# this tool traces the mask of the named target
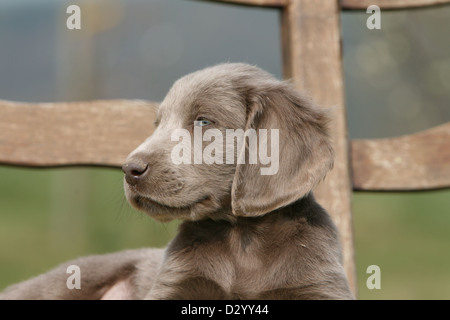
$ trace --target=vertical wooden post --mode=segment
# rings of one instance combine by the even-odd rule
[[[356,296],[357,292],[356,274],[355,270],[351,208],[352,187],[350,178],[349,147],[347,132],[341,52],[340,31],[340,9],[338,0],[290,0],[282,13],[283,70],[285,78],[292,78],[298,88],[307,92],[321,107],[333,107],[332,120],[330,127],[336,154],[334,169],[328,175],[324,182],[313,191],[319,203],[329,212],[339,229],[343,251],[343,261],[351,288]]]

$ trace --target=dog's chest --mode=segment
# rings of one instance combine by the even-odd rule
[[[237,295],[243,297],[252,293],[258,292],[268,289],[264,287],[265,281],[261,281],[264,277],[269,277],[273,270],[274,265],[263,256],[265,256],[262,252],[261,244],[257,242],[249,242],[244,245],[241,238],[231,236],[227,239],[224,239],[222,246],[223,250],[217,251],[212,255],[203,255],[196,263],[200,266],[199,270],[203,273],[202,276],[215,282],[226,292],[232,297]],[[204,252],[211,252],[208,250],[201,250]]]

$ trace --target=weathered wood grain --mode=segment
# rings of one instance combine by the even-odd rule
[[[208,0],[210,1],[221,2],[235,4],[250,6],[255,6],[274,7],[282,7],[286,5],[290,1],[288,0]]]
[[[346,10],[363,9],[367,9],[371,5],[376,5],[383,9],[402,9],[422,7],[437,5],[442,4],[450,4],[450,0],[341,0],[341,8]]]
[[[340,7],[345,10],[356,10],[367,9],[371,5],[376,5],[383,9],[402,9],[424,7],[443,4],[450,4],[450,0],[341,0]],[[276,7],[282,8],[289,5],[292,0],[208,0],[211,1],[229,3],[242,5],[253,6]]]
[[[289,5],[282,12],[283,69],[286,78],[292,78],[297,87],[302,90],[306,90],[316,101],[320,105],[324,107],[335,107],[333,121],[331,125],[332,137],[336,152],[335,165],[323,183],[314,192],[320,204],[325,207],[332,216],[339,230],[344,254],[343,260],[352,290],[356,295],[356,272],[354,256],[351,204],[352,187],[350,178],[349,157],[349,151],[346,119],[340,39],[340,13],[339,0],[291,0]]]
[[[120,167],[125,156],[153,132],[154,108],[156,103],[128,100],[94,101],[65,103],[22,103],[0,100],[0,163],[24,166],[44,166],[93,165]],[[354,191],[406,191],[439,189],[450,187],[450,122],[440,126],[414,134],[394,138],[351,140],[352,179]]]
[[[94,165],[120,167],[128,154],[153,132],[154,104],[150,102],[121,100],[60,103],[38,103],[34,104],[13,102],[0,100],[0,163],[29,166]]]
[[[353,187],[355,191],[408,191],[437,189],[450,187],[450,122],[445,124],[419,133],[393,138],[366,140],[353,140],[351,144]]]

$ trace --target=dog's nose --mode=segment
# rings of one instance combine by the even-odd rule
[[[125,178],[127,182],[131,185],[136,185],[145,175],[148,171],[148,163],[128,162],[128,163],[123,164],[122,169],[125,174]]]

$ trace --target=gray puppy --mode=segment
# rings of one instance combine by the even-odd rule
[[[185,76],[175,83],[158,109],[155,132],[129,155],[123,167],[125,174],[125,193],[130,204],[160,221],[183,219],[178,234],[165,249],[142,249],[82,258],[66,263],[47,273],[10,287],[0,294],[0,299],[352,299],[342,264],[337,231],[328,214],[314,199],[311,191],[333,166],[333,152],[327,133],[327,116],[288,82],[281,82],[257,67],[232,63],[217,65]],[[81,288],[68,289],[66,272],[69,265],[77,265],[81,271]],[[263,156],[270,154],[270,163]]]

